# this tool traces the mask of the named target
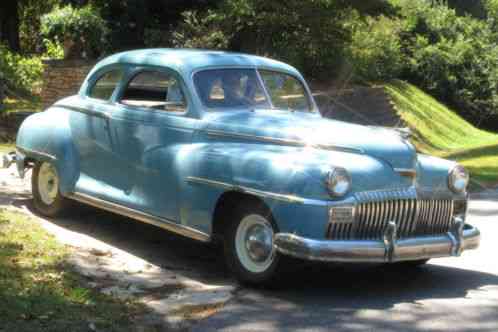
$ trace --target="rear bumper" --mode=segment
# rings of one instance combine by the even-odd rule
[[[465,250],[474,249],[479,246],[480,238],[480,233],[478,229],[460,220],[456,220],[453,229],[445,234],[430,236],[425,236],[402,239],[395,239],[395,224],[389,223],[394,229],[388,230],[384,236],[384,240],[313,240],[286,233],[279,233],[275,235],[274,246],[280,253],[307,260],[333,262],[392,262],[416,260],[452,256],[458,256]]]

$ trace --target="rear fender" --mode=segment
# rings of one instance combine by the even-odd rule
[[[74,187],[79,175],[79,159],[72,138],[71,131],[68,120],[69,114],[66,110],[56,107],[52,107],[46,111],[34,114],[24,120],[18,132],[16,143],[17,149],[16,163],[20,176],[24,176],[25,170],[30,161],[43,161],[52,163],[55,167],[59,175],[61,193],[64,194],[74,191]]]

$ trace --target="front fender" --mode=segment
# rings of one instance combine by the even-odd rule
[[[396,188],[407,185],[409,180],[403,178],[393,171],[391,167],[382,161],[367,155],[338,151],[327,151],[304,147],[297,147],[223,140],[217,141],[200,134],[193,144],[179,152],[177,169],[181,170],[180,193],[180,216],[183,223],[202,230],[207,233],[211,233],[212,219],[216,205],[221,195],[229,191],[242,191],[260,197],[272,211],[280,231],[294,233],[315,238],[323,237],[328,219],[329,207],[350,200],[354,192],[386,188]],[[327,190],[325,180],[332,166],[342,166],[352,173],[353,187],[349,196],[338,199],[332,199]]]
[[[26,160],[30,160],[51,162],[55,167],[59,175],[61,193],[65,194],[73,191],[79,172],[79,158],[72,140],[71,130],[68,119],[69,115],[67,111],[56,107],[52,107],[46,111],[34,114],[25,119],[21,125],[17,135],[16,143],[17,149],[17,166],[20,171],[20,175],[23,175],[26,164]]]

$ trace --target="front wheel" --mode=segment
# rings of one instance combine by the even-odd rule
[[[277,275],[281,265],[281,257],[274,248],[273,243],[273,238],[277,229],[268,210],[251,204],[242,206],[234,213],[233,218],[227,228],[225,234],[224,248],[228,267],[241,282],[256,285],[265,285],[271,283]]]
[[[59,190],[59,178],[56,168],[50,163],[37,161],[34,167],[31,180],[32,184],[33,203],[36,210],[41,214],[48,217],[54,217],[59,215],[66,210],[69,203],[61,194]]]

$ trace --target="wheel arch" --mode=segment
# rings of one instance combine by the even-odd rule
[[[216,202],[212,217],[212,222],[213,226],[212,231],[212,237],[214,241],[220,241],[222,238],[225,230],[230,221],[230,217],[232,217],[237,208],[241,203],[254,205],[255,207],[262,208],[267,214],[269,220],[271,220],[275,227],[278,227],[271,208],[264,199],[255,195],[234,190],[230,190],[222,193]]]

